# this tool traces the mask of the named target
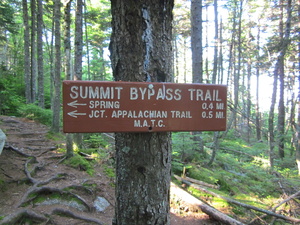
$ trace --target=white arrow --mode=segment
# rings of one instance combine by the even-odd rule
[[[84,115],[86,115],[86,113],[78,113],[76,109],[75,111],[69,112],[68,115],[72,117],[77,118],[77,116]]]
[[[88,104],[84,103],[78,103],[77,100],[74,101],[66,104],[72,107],[77,108],[77,106],[83,106]]]

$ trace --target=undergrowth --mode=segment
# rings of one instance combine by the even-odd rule
[[[87,160],[83,157],[77,154],[74,154],[74,156],[67,159],[66,159],[64,163],[73,167],[77,169],[85,171],[90,175],[92,176],[94,173],[94,171],[92,163]]]
[[[18,107],[18,112],[20,116],[33,120],[34,120],[48,126],[51,126],[52,122],[52,110],[50,109],[43,109],[38,106],[34,104],[23,104]]]
[[[287,157],[282,160],[275,160],[275,166],[272,170],[269,165],[268,154],[269,147],[267,142],[258,142],[248,143],[241,139],[235,138],[221,139],[218,151],[215,159],[213,163],[210,167],[206,166],[212,154],[212,139],[207,134],[202,134],[205,152],[200,160],[186,160],[200,154],[195,149],[192,136],[187,133],[173,135],[173,156],[172,169],[174,173],[180,176],[183,172],[183,168],[185,168],[185,175],[189,177],[219,186],[219,190],[211,189],[214,192],[226,197],[232,198],[237,200],[257,207],[266,209],[277,204],[280,200],[284,190],[290,195],[296,192],[300,184],[298,173],[294,157]],[[189,191],[201,199],[210,203],[216,208],[230,210],[231,213],[243,217],[247,217],[247,210],[242,207],[227,204],[224,200],[214,197],[195,189],[189,187]]]
[[[83,148],[74,150],[74,156],[67,159],[64,163],[80,170],[86,171],[89,175],[93,176],[95,172],[94,168],[97,165],[102,164],[104,169],[105,174],[110,178],[115,177],[113,163],[114,165],[114,161],[111,156],[112,154],[112,150],[108,141],[100,134],[84,134],[84,143]],[[88,159],[84,158],[88,156]]]

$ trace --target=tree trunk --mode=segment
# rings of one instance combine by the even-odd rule
[[[202,0],[192,0],[191,3],[191,40],[192,62],[192,71],[193,83],[202,83],[203,81],[203,56],[202,47],[203,49],[202,42]],[[199,151],[202,155],[204,152],[204,148],[203,141],[201,137],[201,132],[193,132],[193,139],[197,145],[197,149],[195,149],[195,151]]]
[[[269,147],[270,145],[269,153],[269,157],[270,167],[273,168],[274,164],[274,149],[275,145],[274,128],[274,114],[275,114],[274,110],[276,101],[277,89],[278,71],[277,67],[278,67],[276,63],[275,68],[275,69],[273,81],[273,89],[272,93],[271,104],[269,114],[268,122],[269,138]]]
[[[120,225],[123,224],[137,225],[144,224],[170,224],[169,205],[169,196],[171,173],[171,133],[161,132],[155,133],[116,133],[116,204],[114,224]],[[138,1],[130,0],[126,1],[118,0],[111,0],[112,12],[112,26],[113,30],[110,47],[113,73],[115,80],[143,82],[143,81],[156,82],[168,82],[172,73],[172,47],[171,42],[172,16],[173,0],[155,0],[151,1],[145,0]]]
[[[250,143],[251,133],[251,110],[252,106],[251,95],[251,83],[252,65],[253,63],[251,58],[249,57],[247,64],[247,92],[246,109],[247,109],[245,113],[246,113],[247,128],[247,134],[246,139],[247,137],[247,142]]]
[[[70,39],[71,39],[70,33],[71,19],[71,4],[72,0],[71,0],[64,2],[64,33],[65,31],[64,38],[64,44],[65,68],[65,72],[66,80],[70,80],[72,79],[71,72],[71,43]],[[72,157],[74,153],[73,146],[73,134],[67,132],[66,137],[66,156],[67,158]]]
[[[234,115],[234,127],[237,131],[238,113],[239,102],[240,92],[240,84],[241,72],[242,64],[241,66],[242,60],[242,21],[243,5],[243,1],[236,1],[235,3],[238,8],[237,7],[238,11],[238,32],[237,36],[238,40],[237,41],[238,49],[237,56],[237,61],[236,69],[234,68]],[[238,5],[239,3],[239,7]]]
[[[281,45],[280,53],[278,59],[279,79],[280,83],[279,88],[280,86],[279,93],[278,117],[278,146],[279,154],[280,158],[284,158],[284,152],[285,130],[285,114],[284,93],[285,80],[284,67],[284,60],[286,53],[286,51],[290,42],[290,35],[292,12],[291,14],[292,9],[292,5],[291,0],[287,1],[286,11],[287,17],[285,25],[285,30],[283,33],[283,14],[284,14],[283,10],[283,6],[281,6],[281,17],[280,27],[282,26],[280,29],[282,33],[281,38],[282,38]],[[281,4],[285,4],[286,3],[281,2]]]
[[[297,123],[295,123],[295,127],[296,135],[295,133],[296,139],[296,145],[295,143],[296,149],[296,161],[298,168],[298,175],[300,175],[300,70],[298,70],[298,85],[299,83],[298,91],[297,102],[298,104]],[[300,21],[300,4],[298,4],[298,18]],[[300,52],[300,40],[298,39],[298,52]],[[298,68],[300,68],[300,57],[298,57]],[[298,32],[298,38],[300,37],[300,32]]]
[[[31,88],[30,86],[31,94],[31,98],[32,102],[30,103],[34,103],[36,100],[36,87],[37,69],[36,48],[36,6],[36,0],[31,0],[31,46],[31,70]]]
[[[82,60],[83,42],[83,32],[82,28],[83,24],[83,19],[82,12],[83,4],[82,0],[77,0],[76,10],[75,27],[75,51],[74,70],[74,80],[82,80]]]
[[[202,83],[203,81],[203,58],[202,47],[203,49],[202,42],[202,0],[192,0],[191,3],[191,40],[192,62],[192,71],[193,83]]]
[[[237,4],[235,0],[234,2],[233,21],[231,34],[229,52],[229,60],[228,58],[229,63],[227,73],[227,85],[232,88],[232,82],[234,85],[234,91],[230,90],[229,93],[231,96],[233,104],[227,125],[227,130],[224,132],[223,137],[225,137],[227,133],[232,127],[233,125],[235,126],[236,117],[237,113],[237,106],[235,106],[236,101],[235,100],[235,92],[236,94],[235,87],[235,77],[236,77],[234,68],[236,59],[235,55],[235,51],[236,35],[237,35],[236,28],[237,20],[236,22],[237,12]],[[231,93],[234,92],[233,94]]]
[[[282,159],[284,156],[284,126],[285,120],[284,97],[283,92],[284,94],[284,60],[288,46],[290,42],[291,10],[291,0],[288,0],[287,9],[287,17],[285,31],[283,28],[283,10],[280,18],[280,24],[279,26],[281,39],[280,37],[281,42],[278,56],[276,62],[274,73],[274,83],[272,99],[271,107],[269,117],[269,121],[270,143],[270,163],[273,168],[273,161],[272,157],[273,155],[275,142],[274,135],[274,107],[275,101],[272,100],[275,99],[276,101],[277,83],[277,79],[280,78],[280,97],[279,101],[278,124],[278,140],[279,154]],[[276,85],[276,91],[275,88],[275,83]]]
[[[218,48],[219,40],[218,20],[218,5],[217,0],[214,0],[214,19],[215,29],[214,46],[214,57],[213,68],[212,83],[215,84],[216,84],[217,79],[218,65]]]
[[[75,44],[74,51],[75,49],[74,70],[74,80],[82,80],[82,64],[83,44],[83,28],[82,30],[83,24],[83,1],[81,0],[77,0],[76,8],[75,27]],[[80,149],[82,148],[83,138],[83,134],[81,133],[75,133],[73,136],[75,145]]]
[[[296,161],[298,169],[298,175],[300,175],[300,71],[298,77],[299,86],[298,97],[297,96],[298,107],[297,120],[297,124],[295,124],[295,128],[296,134],[295,133],[296,139],[296,145],[295,143],[296,149]],[[298,49],[300,50],[300,45],[299,43]],[[300,58],[299,60],[299,66],[300,64]]]
[[[28,9],[27,0],[22,0],[23,12],[24,33],[24,67],[25,87],[25,91],[26,103],[30,103],[32,102],[31,95],[31,83],[30,64],[30,38],[29,25],[28,20],[29,22]]]
[[[279,61],[279,83],[280,81],[279,88],[279,95],[278,114],[278,150],[279,156],[282,160],[283,159],[285,154],[284,153],[285,127],[285,112],[284,93],[284,64],[283,59]]]
[[[37,4],[38,8],[37,13],[37,21],[39,21],[37,24],[37,55],[38,75],[38,91],[37,95],[38,99],[38,105],[42,108],[44,108],[45,104],[44,93],[44,78],[43,55],[43,5],[42,0],[37,0]]]
[[[65,64],[65,79],[68,80],[72,80],[71,71],[71,40],[70,42],[71,37],[70,33],[71,21],[71,4],[72,0],[69,0],[64,3],[64,45]]]
[[[259,87],[260,69],[259,63],[257,61],[256,66],[256,106],[255,110],[256,116],[255,115],[256,133],[256,137],[259,142],[262,138],[261,133],[262,135],[261,126],[261,118],[260,107],[259,94],[260,96]],[[260,32],[261,32],[260,28],[260,24],[258,25],[257,40],[257,49],[260,49]],[[259,51],[257,51],[257,54],[256,59],[259,60]]]
[[[54,5],[54,23],[55,29],[54,27],[55,37],[55,54],[54,61],[55,59],[54,66],[54,71],[53,88],[54,86],[53,92],[54,90],[53,97],[53,112],[52,127],[52,131],[55,132],[59,132],[60,116],[60,102],[61,90],[60,92],[61,86],[61,75],[60,77],[61,71],[61,54],[60,50],[61,46],[61,36],[60,25],[61,11],[60,13],[61,4],[60,0],[55,0]]]

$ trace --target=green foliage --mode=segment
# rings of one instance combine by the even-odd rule
[[[176,132],[178,133],[173,133],[172,138],[173,158],[181,162],[191,162],[196,156],[196,152],[195,150],[197,146],[196,147],[196,142],[194,141],[192,135],[191,137],[190,133],[184,132]]]
[[[77,169],[86,171],[88,174],[92,176],[94,174],[94,170],[92,164],[83,157],[77,154],[74,154],[74,156],[66,160],[65,161],[64,163],[71,166],[72,167]]]
[[[34,120],[46,125],[51,126],[52,118],[52,111],[49,109],[43,109],[36,105],[32,104],[24,104],[20,106],[18,110],[19,115],[20,115],[29,119]]]
[[[216,174],[215,172],[209,169],[202,167],[194,165],[194,166],[189,168],[187,171],[187,176],[188,176],[195,179],[203,181],[207,183],[213,184],[217,184],[218,180],[215,176]]]
[[[0,114],[7,115],[16,115],[19,106],[23,104],[25,101],[24,97],[23,97],[22,93],[24,93],[24,88],[17,79],[19,78],[15,76],[9,72],[3,67],[0,67]]]
[[[108,146],[108,142],[105,140],[101,134],[86,134],[84,140],[84,142],[90,147],[88,148],[92,148],[107,147]]]
[[[112,80],[111,68],[110,67],[110,62],[107,56],[105,56],[105,51],[108,47],[111,34],[111,22],[110,1],[106,0],[99,1],[92,1],[90,5],[86,6],[89,7],[85,16],[87,22],[89,26],[87,26],[88,42],[87,44],[90,46],[89,51],[89,63],[83,65],[83,78],[89,80]]]
[[[110,178],[116,178],[115,169],[112,167],[106,166],[105,164],[104,169],[104,171],[107,177],[108,176]]]
[[[15,13],[13,7],[6,3],[2,1],[0,3],[0,27],[3,28],[8,31],[12,33],[16,32],[17,30],[16,25],[14,21],[14,17]],[[5,38],[2,36],[0,36],[0,40]]]
[[[280,197],[282,191],[278,183],[279,182],[283,185],[285,189],[290,190],[300,185],[299,177],[294,157],[287,157],[282,160],[275,160],[275,168],[276,172],[272,172],[269,165],[268,154],[269,147],[267,142],[255,142],[250,144],[241,139],[236,137],[232,137],[220,140],[220,148],[217,153],[216,158],[212,166],[208,168],[204,167],[203,159],[192,160],[185,163],[180,160],[182,156],[182,145],[186,152],[188,148],[193,149],[188,144],[189,137],[186,133],[184,137],[174,135],[173,140],[177,145],[173,154],[172,168],[174,173],[181,175],[183,166],[187,168],[186,176],[211,184],[215,184],[219,186],[218,190],[214,189],[212,191],[226,197],[229,197],[248,204],[261,208],[266,209],[276,203]],[[227,212],[237,215],[242,218],[249,218],[248,211],[241,207],[227,203],[223,200],[190,187],[187,189],[194,195],[208,202],[213,206],[219,209],[225,208]],[[205,145],[211,146],[212,138],[209,137],[210,133],[205,133],[203,136],[205,140]],[[207,154],[210,155],[212,151],[208,148],[204,148]]]
[[[65,138],[63,134],[59,133],[55,133],[51,131],[49,131],[46,135],[47,138],[51,140],[57,141],[61,141],[65,139],[63,138]]]

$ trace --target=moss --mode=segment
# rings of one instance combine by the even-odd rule
[[[116,178],[115,169],[113,168],[108,166],[104,166],[104,171],[107,177],[112,178]]]
[[[0,190],[3,192],[7,190],[6,184],[5,181],[0,179]]]
[[[74,155],[74,156],[66,160],[65,161],[64,163],[71,166],[72,167],[77,169],[86,171],[88,174],[92,176],[94,174],[94,170],[90,162],[89,162],[85,159],[79,155],[77,154]]]

